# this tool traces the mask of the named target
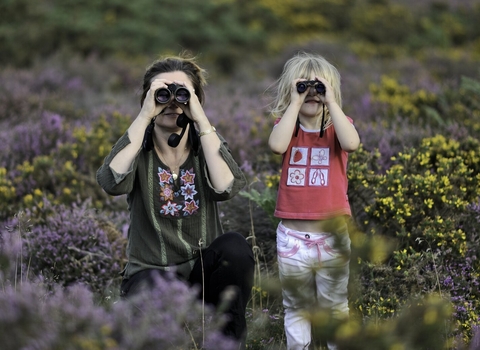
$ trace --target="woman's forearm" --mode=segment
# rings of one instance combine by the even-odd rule
[[[126,173],[130,167],[139,151],[142,146],[145,130],[151,121],[151,117],[146,117],[139,114],[135,120],[133,121],[128,130],[128,135],[130,142],[127,146],[117,153],[110,163],[110,167],[118,173],[121,174]]]

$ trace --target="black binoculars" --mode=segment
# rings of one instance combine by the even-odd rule
[[[163,104],[168,103],[171,99],[172,94],[176,101],[180,103],[184,103],[184,104],[188,102],[190,98],[190,93],[187,88],[181,85],[173,84],[168,84],[167,88],[163,88],[159,89],[155,92],[155,99],[158,103]]]
[[[314,86],[318,94],[324,95],[326,91],[325,85],[321,82],[316,80],[312,80],[310,81],[304,81],[298,82],[296,85],[298,94],[299,93],[304,93],[308,88]]]

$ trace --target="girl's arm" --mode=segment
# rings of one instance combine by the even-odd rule
[[[331,118],[335,128],[335,133],[342,149],[347,152],[352,152],[358,149],[360,143],[360,139],[357,131],[353,125],[348,119],[340,107],[336,102],[325,103],[330,113]]]
[[[316,79],[322,82],[325,86],[326,90],[325,95],[321,95],[321,98],[327,107],[334,126],[336,135],[342,149],[347,152],[353,152],[359,147],[360,141],[358,133],[352,123],[350,122],[337,102],[332,88],[327,80],[316,76]]]
[[[281,154],[285,153],[291,140],[301,106],[307,94],[300,95],[297,91],[296,87],[297,79],[292,83],[291,90],[291,101],[287,109],[277,125],[273,128],[268,141],[269,146],[273,153],[277,154]]]

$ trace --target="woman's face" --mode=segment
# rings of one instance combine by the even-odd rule
[[[164,105],[162,110],[156,118],[156,124],[161,127],[178,130],[178,126],[176,125],[176,121],[179,115],[184,111],[180,108],[177,104],[173,98],[170,102]],[[187,85],[191,86],[192,83],[186,74],[182,71],[176,71],[170,72],[161,73],[155,76],[152,80],[152,82],[158,79],[165,80],[169,83],[172,82],[183,85]]]

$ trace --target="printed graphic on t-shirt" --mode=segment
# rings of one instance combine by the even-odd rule
[[[292,165],[307,165],[308,153],[308,148],[306,147],[293,147],[292,150],[289,164]]]
[[[305,184],[305,176],[306,168],[289,168],[288,170],[288,174],[287,185],[296,186],[304,186]]]
[[[297,147],[293,147],[290,158],[288,171],[287,184],[289,186],[328,186],[329,163],[329,148],[319,148]]]
[[[328,169],[311,168],[309,172],[309,185],[314,186],[327,186],[328,184]]]
[[[168,170],[158,167],[158,173],[160,189],[160,193],[159,193],[161,205],[160,214],[167,216],[185,216],[192,215],[198,211],[199,205],[199,200],[195,198],[198,193],[195,188],[195,174],[192,167],[190,170],[181,169],[179,178],[180,186],[177,190],[175,187],[174,180],[172,175]]]
[[[311,165],[313,166],[317,165],[318,166],[329,166],[329,149],[327,148],[312,148],[311,153],[311,158],[310,156],[311,161]]]

